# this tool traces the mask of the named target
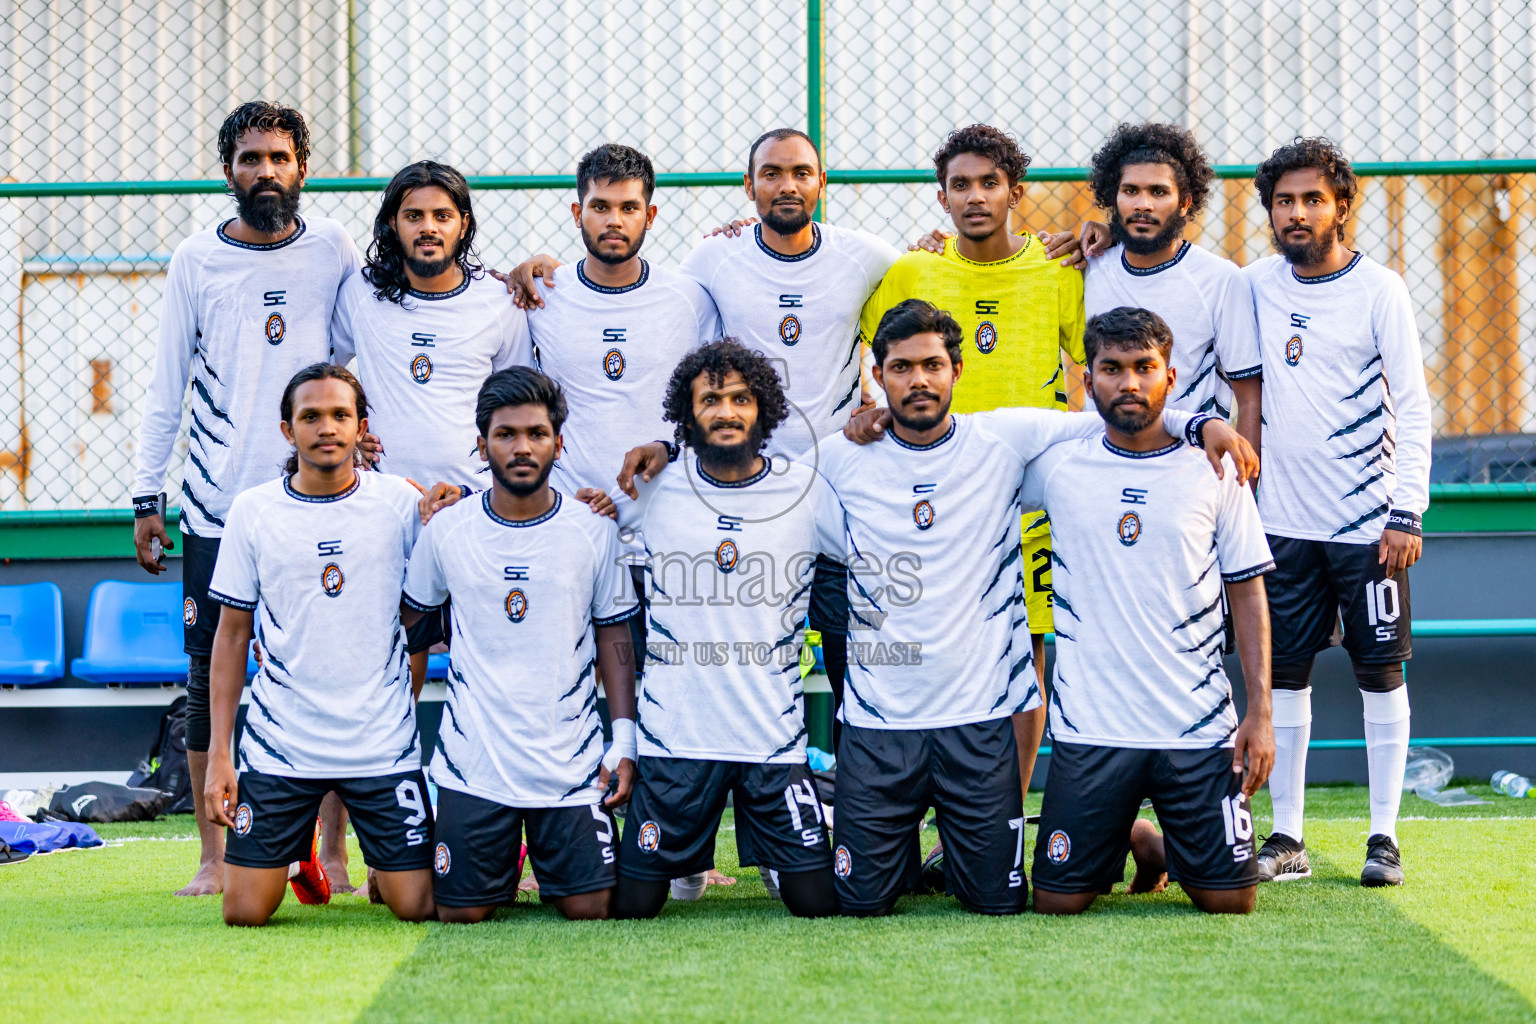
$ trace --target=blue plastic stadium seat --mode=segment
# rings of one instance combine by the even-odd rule
[[[25,585],[0,586],[0,684],[29,685],[51,682],[64,675],[64,634],[61,590],[52,582],[39,582]]]
[[[443,680],[447,678],[450,656],[447,652],[429,653],[427,677],[430,680]]]
[[[189,660],[183,649],[182,586],[179,582],[141,583],[107,580],[93,587],[88,606],[83,655],[71,662],[71,674],[92,683],[120,683],[175,682],[185,680]]]

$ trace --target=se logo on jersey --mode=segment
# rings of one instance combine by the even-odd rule
[[[184,600],[183,612],[184,624],[187,628],[195,625],[197,621],[197,609],[196,604],[193,598],[189,597]]]
[[[989,354],[995,349],[998,337],[996,327],[989,321],[983,321],[977,328],[975,335],[975,344],[978,351],[984,354]]]
[[[801,338],[802,326],[797,317],[791,314],[784,317],[779,326],[779,335],[784,344],[788,346],[795,346]]]
[[[440,877],[445,876],[449,873],[451,866],[451,858],[449,850],[446,844],[440,842],[435,846],[433,867],[436,874]]]
[[[1070,858],[1070,840],[1066,833],[1060,830],[1056,830],[1051,833],[1048,841],[1047,854],[1052,863],[1059,864],[1065,863]]]
[[[528,602],[526,596],[522,590],[514,588],[508,594],[505,600],[505,610],[508,617],[514,623],[520,622],[525,618],[528,607]]]
[[[913,518],[919,530],[927,530],[932,526],[936,518],[936,513],[931,503],[925,499],[916,503],[913,509]]]
[[[609,350],[605,353],[603,366],[605,375],[611,380],[617,380],[621,378],[625,369],[625,360],[621,351],[615,348]]]
[[[834,862],[834,872],[840,878],[847,878],[851,873],[851,856],[846,846],[841,845],[836,848]]]
[[[265,333],[267,341],[273,345],[280,344],[285,334],[285,321],[279,313],[273,313],[267,319],[265,325]]]
[[[344,583],[344,574],[337,563],[327,563],[322,571],[322,587],[327,596],[336,597],[341,593]]]
[[[1293,335],[1288,341],[1285,348],[1285,362],[1291,366],[1297,366],[1302,355],[1302,338],[1298,335]]]
[[[738,563],[739,553],[736,544],[732,541],[727,539],[720,542],[715,553],[715,560],[720,571],[724,573],[731,573]]]
[[[1121,543],[1127,547],[1135,544],[1139,538],[1141,530],[1141,523],[1138,515],[1134,512],[1127,512],[1120,519],[1117,526],[1118,537]]]
[[[638,845],[641,851],[648,853],[654,853],[659,849],[660,833],[659,826],[652,820],[647,820],[641,825],[638,838]]]
[[[241,803],[236,810],[234,818],[234,830],[237,835],[243,837],[249,833],[253,820],[253,813],[248,803]]]
[[[431,377],[433,368],[430,358],[424,354],[419,354],[411,361],[411,377],[419,384],[426,384]]]

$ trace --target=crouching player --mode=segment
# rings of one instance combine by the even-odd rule
[[[1267,607],[1263,575],[1274,567],[1253,496],[1229,465],[1219,480],[1183,440],[1166,432],[1161,415],[1177,374],[1167,363],[1174,343],[1166,324],[1151,311],[1121,307],[1089,319],[1085,333],[1086,388],[1105,420],[1105,433],[1052,447],[1025,469],[1023,501],[1048,513],[1053,524],[1056,657],[1049,713],[1053,745],[1034,860],[1035,911],[1054,914],[1079,913],[1123,874],[1132,824],[1143,799],[1150,796],[1166,835],[1137,841],[1138,876],[1168,872],[1201,910],[1213,913],[1249,913],[1258,877],[1249,800],[1273,767]],[[1247,692],[1246,714],[1239,725],[1223,663],[1226,605],[1231,606]]]
[[[756,865],[796,917],[828,916],[836,912],[830,847],[815,783],[806,762],[806,729],[799,660],[818,553],[845,559],[835,495],[812,467],[761,452],[790,411],[779,376],[763,354],[727,338],[695,349],[673,370],[663,411],[684,447],[680,465],[647,482],[631,484],[638,500],[619,502],[620,524],[640,531],[646,547],[648,642],[639,718],[640,769],[621,849],[615,917],[654,917],[667,900],[669,879],[699,875],[712,867],[716,835],[728,796],[733,796],[741,865]]]
[[[452,599],[452,643],[447,698],[430,771],[439,788],[437,838],[432,865],[439,920],[462,923],[480,922],[517,895],[522,833],[539,874],[540,897],[571,919],[606,919],[615,878],[617,827],[608,808],[628,800],[636,765],[634,663],[628,621],[639,608],[614,522],[550,487],[548,477],[560,452],[567,405],[559,385],[538,371],[518,366],[487,377],[475,405],[479,454],[490,466],[492,488],[437,512],[423,530],[406,577],[407,623]],[[604,758],[595,669],[600,670],[613,722],[613,745]]]
[[[285,476],[239,494],[230,509],[209,593],[222,607],[213,647],[210,675],[212,734],[205,806],[211,821],[228,827],[223,910],[227,925],[263,926],[281,903],[292,862],[310,859],[316,814],[326,792],[336,791],[351,816],[366,862],[376,869],[383,900],[401,920],[420,921],[434,916],[430,868],[433,824],[418,742],[405,633],[400,620],[402,582],[420,526],[416,491],[402,478],[355,470],[356,440],[366,426],[367,402],[361,386],[347,370],[317,362],[292,377],[281,399],[282,433],[294,447]],[[231,759],[231,742],[253,634],[264,650],[239,747],[239,773]]]

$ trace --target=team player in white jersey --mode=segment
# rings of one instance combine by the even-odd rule
[[[1421,519],[1429,500],[1431,416],[1418,333],[1406,286],[1398,274],[1344,245],[1344,229],[1357,195],[1356,179],[1347,158],[1327,139],[1299,139],[1273,153],[1257,170],[1256,185],[1280,253],[1246,268],[1256,305],[1265,372],[1264,469],[1257,502],[1278,568],[1268,578],[1273,644],[1274,717],[1277,753],[1271,788],[1275,811],[1274,831],[1259,853],[1260,878],[1280,880],[1310,875],[1303,834],[1305,763],[1310,731],[1310,673],[1315,654],[1333,644],[1339,619],[1363,701],[1371,810],[1363,886],[1403,883],[1396,829],[1409,737],[1409,706],[1402,661],[1412,656],[1408,571],[1422,552]]]
[[[1215,172],[1190,131],[1167,123],[1121,124],[1092,158],[1088,180],[1097,204],[1109,212],[1113,247],[1089,260],[1085,281],[1085,309],[1088,317],[1122,306],[1150,309],[1170,327],[1175,342],[1171,362],[1181,380],[1167,402],[1170,408],[1231,416],[1234,393],[1237,399],[1236,428],[1257,449],[1260,443],[1262,369],[1251,292],[1239,266],[1183,238],[1185,227],[1203,209]]]
[[[209,747],[209,662],[220,607],[207,594],[228,512],[240,491],[277,478],[287,449],[270,416],[287,381],[305,365],[331,359],[329,328],[339,286],[362,262],[348,231],[332,219],[297,216],[309,152],[309,131],[298,110],[252,101],[233,110],[217,135],[220,156],[238,216],[183,240],[173,253],[161,307],[155,374],[148,387],[139,438],[138,464],[131,490],[135,515],[134,541],[139,564],[154,575],[167,569],[154,547],[172,548],[164,520],[162,491],[182,419],[183,402],[190,382],[190,426],[181,497],[185,650],[189,654],[187,748],[201,844],[200,869],[179,895],[218,894],[222,876],[222,833],[210,824],[202,799]]]
[[[1129,833],[1143,799],[1150,796],[1165,834],[1138,853],[1138,873],[1174,876],[1200,910],[1243,914],[1252,911],[1257,875],[1249,798],[1264,782],[1273,760],[1268,677],[1268,622],[1263,576],[1273,565],[1252,494],[1233,473],[1212,474],[1204,457],[1165,429],[1158,416],[1182,382],[1168,361],[1175,344],[1168,326],[1151,311],[1121,307],[1089,319],[1085,333],[1085,388],[1105,421],[1105,432],[1052,447],[1026,467],[1022,502],[1050,513],[1052,521],[1056,650],[1050,708],[1053,748],[1034,859],[1035,911],[1045,913],[1080,913],[1123,874]],[[1231,607],[1248,696],[1240,725],[1223,663],[1226,607]]]
[[[478,393],[476,412],[481,457],[490,465],[492,488],[436,513],[423,531],[408,568],[404,600],[417,612],[428,612],[453,599],[449,689],[430,772],[439,789],[433,887],[441,921],[480,922],[517,895],[522,833],[539,873],[541,898],[572,919],[607,918],[615,875],[616,822],[608,809],[629,799],[635,763],[634,657],[627,620],[639,610],[614,523],[548,485],[567,408],[559,386],[539,372],[521,366],[491,375]],[[613,744],[605,754],[595,671],[600,671],[613,724]]]
[[[401,478],[357,471],[356,444],[369,412],[363,390],[348,370],[318,362],[293,375],[281,397],[282,433],[294,447],[284,476],[244,490],[229,507],[210,594],[222,607],[212,655],[212,740],[204,801],[209,822],[228,827],[223,915],[228,925],[263,925],[281,903],[292,863],[307,858],[322,797],[334,790],[346,806],[385,903],[401,918],[417,922],[432,917],[431,855],[432,817],[420,756],[401,608],[402,582],[420,526],[416,491]],[[251,686],[250,705],[239,745],[239,773],[230,752],[252,636],[262,642],[263,662]]]
[[[765,880],[797,917],[835,914],[831,855],[818,793],[808,766],[800,655],[818,554],[832,553],[842,561],[841,518],[829,516],[836,503],[824,479],[808,466],[761,452],[790,411],[778,377],[765,355],[725,339],[694,350],[675,367],[665,397],[665,416],[675,427],[680,466],[635,485],[638,500],[619,502],[619,522],[644,536],[649,643],[638,711],[640,773],[630,805],[620,858],[615,917],[653,917],[662,909],[672,879],[696,877],[712,867],[716,833],[728,796],[733,796],[741,865],[759,865]]]
[[[862,447],[840,436],[822,444],[821,467],[844,509],[849,603],[849,668],[842,708],[834,866],[839,906],[848,915],[888,913],[918,866],[918,824],[927,806],[937,807],[948,890],[977,913],[1014,913],[1023,910],[1028,893],[1023,864],[1023,816],[1012,715],[1040,706],[1019,558],[1022,470],[1052,443],[1103,431],[1098,416],[1033,409],[1005,409],[963,416],[948,412],[954,384],[962,372],[960,325],[946,313],[913,298],[886,312],[873,339],[876,378],[888,397],[893,420],[888,440]],[[1244,442],[1213,418],[1165,412],[1171,432],[1216,430],[1224,447]]]
[[[467,487],[484,486],[483,464],[476,453],[474,395],[488,374],[533,360],[526,315],[509,300],[502,285],[486,276],[473,247],[477,228],[468,183],[456,169],[431,161],[419,161],[399,170],[386,188],[376,217],[366,265],[343,284],[332,322],[332,339],[338,364],[356,357],[358,375],[372,398],[371,432],[381,441],[376,469],[422,482],[442,481]]]

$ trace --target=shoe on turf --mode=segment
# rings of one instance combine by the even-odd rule
[[[33,855],[31,851],[25,851],[14,848],[4,841],[0,839],[0,866],[19,863],[27,860]]]
[[[1258,879],[1262,882],[1271,881],[1287,881],[1310,877],[1311,871],[1304,843],[1279,832],[1267,836],[1257,856]]]
[[[1404,881],[1404,873],[1401,866],[1399,847],[1391,837],[1381,834],[1374,834],[1369,837],[1366,860],[1361,873],[1361,886],[1378,887],[1390,885],[1402,885]]]
[[[299,872],[290,878],[290,885],[299,903],[307,905],[319,905],[329,903],[331,895],[329,881],[319,860],[318,851],[320,840],[320,823],[317,817],[314,831],[310,859],[299,863]]]
[[[8,802],[0,799],[0,822],[29,822],[29,820],[18,814]]]
[[[944,870],[944,852],[941,844],[935,847],[925,859],[920,870],[917,884],[913,887],[916,893],[926,895],[946,893],[946,884]]]
[[[695,901],[702,897],[707,887],[707,872],[701,872],[697,874],[674,879],[670,882],[670,894],[672,899],[683,901]]]

